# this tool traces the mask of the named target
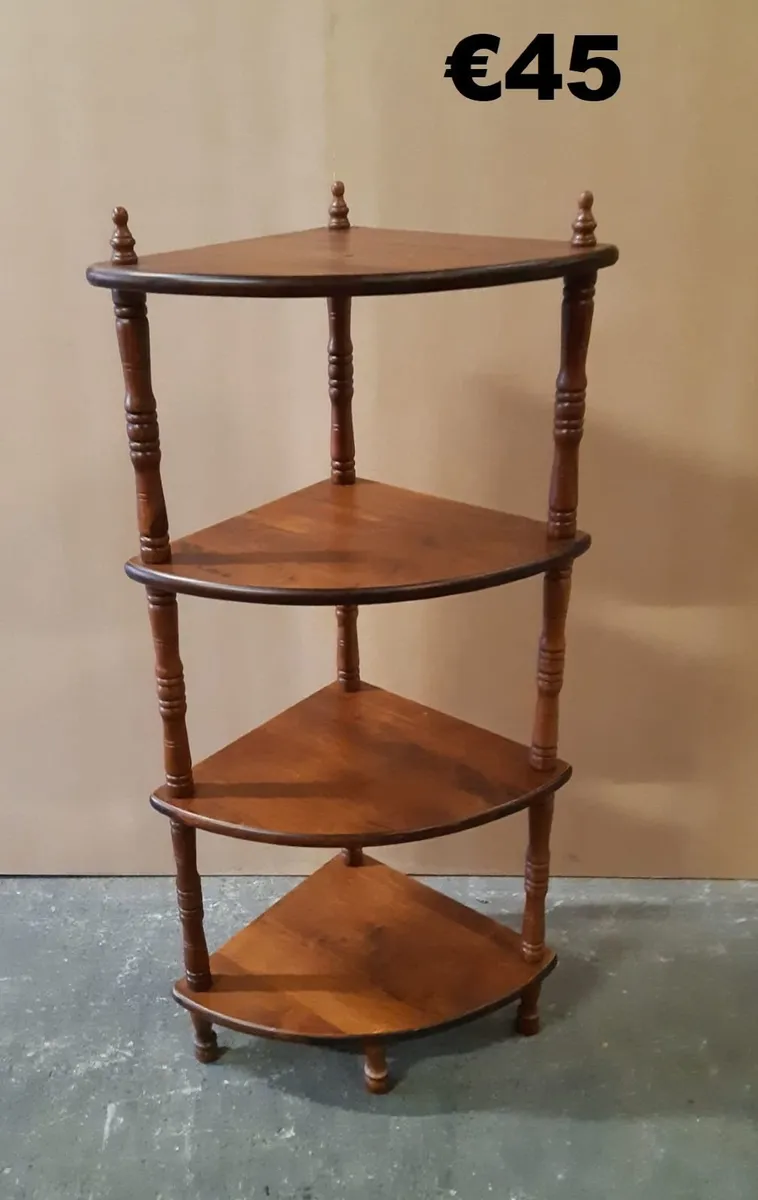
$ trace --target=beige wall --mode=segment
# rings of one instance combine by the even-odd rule
[[[758,641],[754,635],[758,326],[754,64],[758,55],[758,18],[748,0],[640,0],[636,3],[410,0],[132,0],[127,8],[100,0],[5,5],[0,42],[2,105],[3,546],[1,872],[156,872],[170,868],[167,829],[145,802],[162,764],[142,594],[120,572],[134,545],[133,488],[122,425],[120,377],[107,295],[86,287],[83,267],[105,253],[112,204],[128,205],[139,249],[160,249],[320,223],[333,169],[345,179],[355,222],[564,237],[581,188],[594,188],[601,236],[620,243],[622,261],[600,279],[584,448],[581,523],[595,534],[594,550],[576,568],[561,748],[577,770],[558,807],[555,866],[561,873],[747,875],[758,873],[756,698]],[[502,291],[355,303],[357,459],[361,473],[481,504],[544,512],[560,287],[546,284]],[[183,533],[324,475],[328,441],[323,303],[154,299],[150,306],[172,530]],[[475,596],[364,611],[360,624],[366,678],[513,736],[528,736],[540,586],[533,581]],[[327,681],[333,666],[331,614],[181,601],[193,751],[200,757]],[[460,36],[483,28],[502,34],[501,67],[539,31],[555,30],[564,70],[574,32],[618,32],[624,85],[614,101],[589,106],[563,91],[549,104],[524,91],[484,106],[462,100],[442,78],[444,59]],[[412,869],[501,873],[519,870],[524,825],[518,818],[468,834],[385,855]],[[202,837],[202,866],[211,871],[301,871],[319,856]]]

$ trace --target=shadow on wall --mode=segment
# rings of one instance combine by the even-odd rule
[[[562,708],[561,752],[577,769],[555,828],[555,871],[570,874],[720,874],[732,874],[740,852],[733,835],[749,797],[738,794],[754,719],[749,697],[755,667],[748,658],[750,607],[757,594],[754,559],[744,551],[753,543],[754,512],[758,511],[758,483],[654,445],[615,430],[592,408],[591,361],[588,415],[580,472],[580,525],[593,533],[593,549],[577,563],[567,631],[567,666]],[[529,739],[540,606],[540,585],[533,582],[429,605],[424,664],[424,699],[462,717]],[[460,387],[467,404],[445,411],[445,437],[437,439],[435,468],[440,479],[456,479],[456,460],[480,463],[486,504],[544,516],[551,449],[552,402],[486,377],[476,377]],[[502,830],[472,833],[468,846],[480,870],[518,870],[510,828],[505,842]]]

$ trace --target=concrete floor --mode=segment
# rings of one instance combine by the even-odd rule
[[[359,1061],[350,1053],[253,1039],[219,1031],[228,1051],[215,1066],[199,1066],[192,1057],[189,1020],[167,995],[181,954],[171,881],[162,879],[0,880],[0,1197],[4,1200],[260,1200],[427,1200],[460,1196],[461,1200],[611,1200],[625,1198],[745,1200],[758,1196],[758,954],[758,885],[557,881],[551,892],[550,938],[562,960],[544,988],[544,1031],[529,1042],[511,1035],[512,1008],[451,1033],[397,1046],[391,1059],[402,1084],[387,1097],[371,1097],[363,1091]],[[293,884],[291,879],[218,879],[206,881],[208,939],[215,944]],[[436,880],[434,885],[496,917],[517,912],[522,891],[517,880]]]

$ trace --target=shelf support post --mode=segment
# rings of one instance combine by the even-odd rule
[[[208,991],[212,984],[208,952],[204,930],[204,913],[201,880],[197,869],[195,828],[173,819],[170,823],[176,867],[176,891],[182,929],[186,981],[190,991]]]
[[[171,557],[167,512],[160,471],[161,454],[156,402],[152,387],[149,327],[145,292],[118,290],[113,292],[116,329],[125,387],[125,414],[130,455],[135,475],[141,560],[148,564],[169,562]],[[185,718],[186,702],[183,669],[179,651],[177,601],[174,593],[147,588],[148,608],[154,644],[159,708],[163,722],[166,783],[170,795],[179,798],[193,795],[192,765]],[[134,265],[138,262],[125,208],[116,208],[113,214],[112,261],[118,265]]]
[[[351,297],[347,295],[327,296],[329,337],[328,344],[328,379],[331,408],[331,432],[330,447],[332,484],[339,486],[355,485],[355,446],[352,411],[354,390],[353,345],[351,337]],[[360,690],[360,667],[357,625],[358,607],[355,603],[336,606],[337,634],[337,679],[346,693]],[[344,184],[336,179],[333,183],[328,225],[330,236],[344,236],[344,231],[350,230],[349,209],[344,198]],[[343,849],[342,856],[346,866],[356,867],[364,863],[361,847],[351,846]]]
[[[353,387],[353,344],[351,338],[351,297],[347,295],[327,296],[329,332],[328,349],[328,377],[331,408],[331,479],[333,484],[342,486],[355,484],[355,447],[352,412]],[[357,630],[358,606],[353,604],[339,605],[336,610],[338,631],[337,646],[337,678],[346,692],[360,689],[359,653]],[[332,201],[330,206],[328,227],[331,236],[342,237],[350,229],[349,210],[344,198],[344,183],[336,180],[332,186]]]
[[[145,563],[164,563],[171,560],[167,512],[160,471],[161,455],[157,407],[152,387],[149,327],[145,292],[114,289],[113,299],[118,341],[125,387],[125,409],[129,451],[135,475],[141,560]],[[191,756],[186,725],[186,695],[178,632],[178,607],[175,593],[149,587],[146,592],[155,656],[155,669],[159,709],[162,720],[166,786],[170,797],[190,797],[194,792]],[[196,832],[194,828],[172,820],[171,831],[176,867],[177,898],[183,933],[185,970],[188,987],[194,991],[210,989],[212,981],[203,924],[202,886],[196,863]],[[125,208],[116,208],[113,213],[112,262],[122,266],[134,265],[138,262]],[[211,1061],[216,1038],[208,1021],[193,1016],[197,1056],[203,1061]]]
[[[587,384],[586,365],[591,329],[597,272],[572,272],[564,278],[561,327],[561,358],[556,384],[554,419],[554,454],[549,493],[548,536],[552,539],[572,539],[577,533],[579,447],[582,438]],[[557,760],[559,721],[559,698],[563,682],[565,659],[565,627],[570,596],[572,565],[547,570],[543,583],[543,622],[539,646],[537,674],[537,700],[530,755],[530,763],[536,770],[551,771]],[[545,903],[549,884],[550,840],[555,793],[551,793],[529,806],[529,838],[525,869],[525,906],[522,933],[522,953],[526,961],[538,963],[545,951]],[[572,227],[572,245],[583,248],[596,245],[592,193],[584,192],[579,199],[579,211]],[[538,1002],[541,984],[533,984],[523,994],[516,1025],[523,1034],[537,1033],[539,1027]]]

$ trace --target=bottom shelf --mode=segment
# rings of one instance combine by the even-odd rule
[[[174,997],[180,1004],[218,1024],[251,1034],[314,1042],[343,1042],[410,1037],[467,1021],[514,1000],[529,985],[546,976],[555,967],[556,955],[548,949],[538,963],[525,963],[520,954],[520,936],[507,927],[368,857],[362,866],[350,867],[336,856],[211,955],[212,989],[191,993],[183,979],[174,986]]]

